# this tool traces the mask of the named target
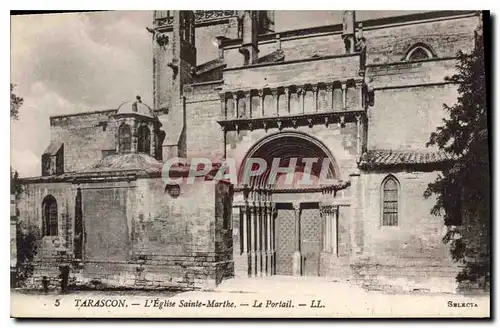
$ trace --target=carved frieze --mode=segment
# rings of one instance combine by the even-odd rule
[[[197,23],[214,19],[219,19],[233,16],[237,16],[237,10],[194,10],[195,19],[196,23]],[[173,26],[173,16],[168,16],[166,17],[161,17],[156,19],[156,24],[158,27],[163,26]]]

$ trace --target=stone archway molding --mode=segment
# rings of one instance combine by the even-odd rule
[[[291,161],[298,161],[297,158],[316,158],[320,160],[315,163],[320,164],[327,163],[328,167],[324,172],[321,166],[321,175],[327,179],[337,179],[340,175],[340,170],[332,154],[326,145],[316,138],[303,132],[295,131],[283,131],[266,136],[255,143],[249,150],[242,161],[238,173],[238,181],[242,184],[250,184],[256,186],[265,187],[269,186],[268,180],[274,181],[273,171],[269,169],[270,164],[277,158],[286,162]],[[248,169],[247,165],[253,165],[257,159],[261,159],[267,162],[266,172],[248,181]],[[310,164],[317,168],[317,164]],[[319,176],[316,170],[315,175]],[[255,159],[250,162],[249,159]],[[291,162],[296,164],[298,162]]]

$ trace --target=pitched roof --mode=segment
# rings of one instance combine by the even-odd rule
[[[453,161],[456,158],[452,155],[441,151],[432,152],[426,151],[411,151],[403,150],[405,151],[393,150],[369,150],[363,154],[360,164],[360,168],[366,168],[389,167],[401,165],[424,165],[444,163]]]

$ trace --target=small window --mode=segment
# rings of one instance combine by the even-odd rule
[[[398,226],[399,201],[399,185],[395,177],[391,176],[385,179],[382,185],[382,226]]]
[[[42,205],[42,214],[43,236],[58,236],[58,216],[57,203],[54,197],[49,195],[44,198]]]
[[[416,61],[428,59],[436,57],[436,55],[434,51],[428,46],[424,44],[417,44],[413,46],[406,52],[406,54],[403,60],[410,61]]]
[[[131,138],[132,140],[131,130],[129,126],[125,124],[122,124],[119,129],[119,151],[122,152],[130,152],[131,150]]]

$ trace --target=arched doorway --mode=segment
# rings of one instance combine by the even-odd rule
[[[270,135],[256,143],[247,153],[240,168],[238,177],[246,203],[240,213],[242,253],[248,257],[248,274],[257,276],[266,274],[319,276],[320,272],[320,258],[325,238],[325,221],[320,212],[319,198],[326,191],[339,186],[335,179],[340,176],[339,168],[328,148],[321,142],[313,137],[301,132],[290,131]]]
[[[329,183],[325,181],[337,178],[339,175],[339,169],[334,158],[326,146],[321,142],[315,138],[304,133],[298,132],[281,132],[267,137],[256,143],[247,153],[240,168],[238,177],[240,184],[247,184],[254,188],[264,188],[269,187],[273,189],[302,189],[319,188]],[[258,159],[262,160],[266,163],[266,167],[265,171],[257,175],[253,175],[258,169],[256,161],[251,160]],[[277,163],[280,168],[293,167],[293,179],[286,180],[287,173],[283,172],[284,170],[276,168]],[[311,181],[309,184],[304,175],[309,175]],[[274,173],[278,173],[273,175],[273,162],[275,167]]]

